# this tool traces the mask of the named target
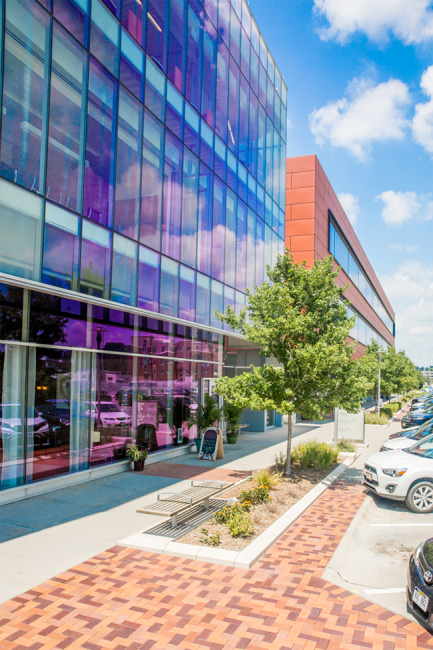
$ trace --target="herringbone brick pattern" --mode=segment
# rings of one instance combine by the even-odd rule
[[[0,606],[0,649],[5,650],[32,649],[143,650],[158,649],[265,650],[295,650],[368,648],[378,650],[433,648],[433,640],[422,627],[321,579],[322,572],[364,498],[362,486],[349,482],[341,482],[333,485],[250,571],[178,558],[172,558],[121,547],[115,547]]]

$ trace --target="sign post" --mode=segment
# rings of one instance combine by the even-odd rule
[[[224,455],[222,439],[222,433],[219,428],[209,427],[203,433],[200,449],[198,456],[198,460],[207,460],[214,461],[218,459],[223,459]]]
[[[335,408],[334,413],[335,418],[334,423],[334,446],[337,447],[338,441],[344,439],[358,441],[364,443],[365,441],[365,409],[361,409],[358,413],[353,414],[349,413],[343,409]]]

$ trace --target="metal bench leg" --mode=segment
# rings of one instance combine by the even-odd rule
[[[204,500],[203,505],[204,510],[208,510],[209,508],[209,497]]]
[[[171,516],[171,522],[172,528],[177,528],[178,523],[177,520],[177,514],[175,514]]]

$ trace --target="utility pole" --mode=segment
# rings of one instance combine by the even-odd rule
[[[381,389],[381,358],[382,352],[380,349],[378,352],[379,361],[378,380],[378,417],[380,417],[380,409]]]

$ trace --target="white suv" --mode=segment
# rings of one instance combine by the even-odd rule
[[[427,513],[433,511],[433,433],[408,449],[380,452],[371,456],[364,465],[363,476],[363,484],[379,496],[405,502],[410,509],[418,513]]]

